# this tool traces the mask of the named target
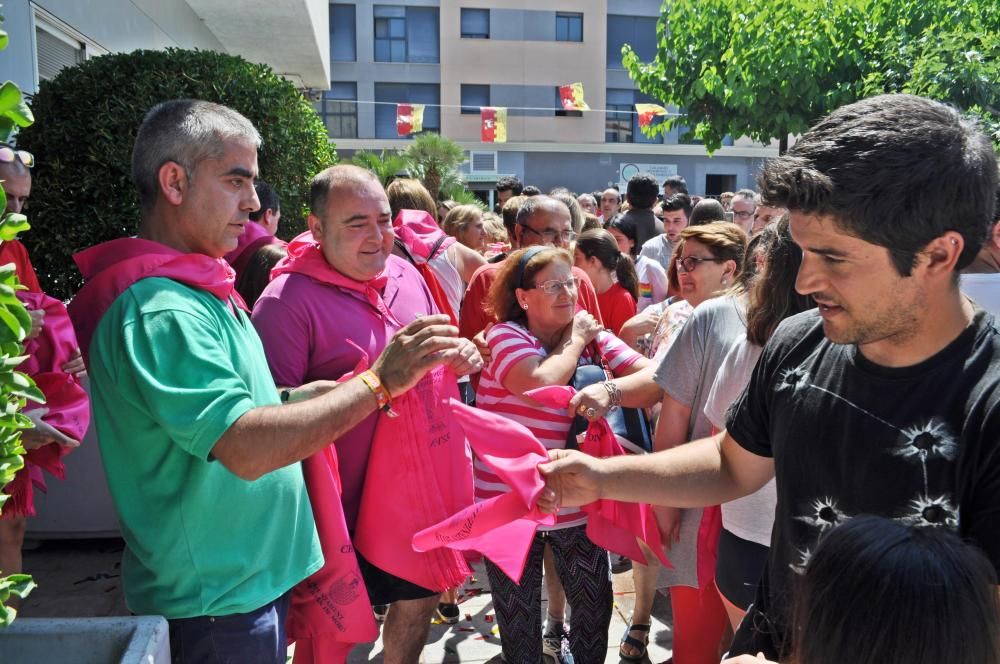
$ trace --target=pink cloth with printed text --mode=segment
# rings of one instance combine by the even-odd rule
[[[235,289],[235,273],[230,265],[220,258],[212,258],[203,254],[182,252],[157,242],[133,237],[108,241],[74,254],[74,258],[85,280],[85,284],[72,300],[68,308],[84,357],[88,358],[90,341],[101,319],[117,298],[136,282],[144,278],[165,277],[209,293],[246,311],[247,307]]]
[[[645,543],[666,567],[672,567],[663,551],[661,535],[652,507],[645,504],[602,499],[581,507],[588,514],[587,534],[591,541],[603,548],[641,563],[648,562],[636,539]],[[589,455],[602,458],[629,454],[621,447],[604,417],[590,423],[579,449]],[[527,391],[526,395],[544,405],[566,409],[576,390],[569,386],[550,386]]]
[[[460,585],[471,572],[463,554],[447,547],[418,552],[412,545],[412,535],[473,504],[472,462],[464,431],[451,416],[449,401],[459,396],[455,375],[443,366],[431,370],[414,388],[391,400],[396,418],[380,412],[372,443],[354,538],[354,545],[367,560],[379,568],[424,588],[440,592]]]
[[[39,292],[18,291],[17,295],[27,308],[46,312],[40,335],[24,341],[24,352],[28,357],[17,369],[30,376],[47,399],[45,404],[29,401],[23,410],[28,411],[43,407],[48,409],[43,420],[73,440],[82,441],[89,424],[90,413],[88,396],[76,377],[62,371],[62,367],[75,353],[78,347],[73,327],[65,307],[60,301]],[[61,480],[65,478],[65,469],[61,458],[73,449],[52,443],[29,451],[25,455],[25,466],[5,490],[11,497],[4,507],[4,517],[35,516],[32,487],[44,491],[46,486],[42,470]]]
[[[416,550],[428,551],[438,547],[480,552],[516,582],[520,581],[529,549],[539,524],[552,525],[557,521],[555,515],[541,513],[535,505],[546,485],[536,466],[548,460],[545,449],[526,427],[503,416],[472,408],[452,399],[450,403],[453,418],[462,428],[478,458],[496,472],[510,488],[510,492],[477,503],[414,535],[413,546]]]

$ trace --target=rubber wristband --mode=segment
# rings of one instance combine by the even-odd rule
[[[372,371],[368,370],[359,375],[360,378],[371,391],[375,397],[378,409],[384,413],[389,417],[396,417],[398,414],[391,408],[391,396],[379,379]]]

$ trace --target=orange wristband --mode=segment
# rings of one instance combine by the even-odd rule
[[[368,370],[359,375],[360,378],[371,391],[376,399],[378,409],[385,413],[389,417],[396,417],[398,414],[391,408],[391,396],[379,379],[372,371]]]

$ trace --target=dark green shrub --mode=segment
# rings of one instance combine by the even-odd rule
[[[164,51],[142,51],[98,57],[62,71],[53,81],[43,82],[31,105],[37,122],[19,135],[19,145],[36,155],[30,211],[35,232],[24,238],[44,290],[54,296],[67,299],[77,291],[82,280],[71,258],[73,253],[101,242],[135,234],[139,219],[137,199],[130,178],[130,155],[137,128],[149,107],[172,98],[198,98],[230,106],[252,120],[264,139],[259,155],[260,174],[278,190],[282,201],[281,235],[287,239],[304,230],[310,177],[337,159],[322,122],[294,85],[265,66],[251,63],[239,57],[207,51],[168,49]]]

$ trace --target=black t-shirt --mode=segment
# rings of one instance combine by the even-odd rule
[[[938,354],[914,366],[890,369],[868,361],[853,345],[836,345],[825,338],[817,309],[786,319],[768,343],[744,392],[729,411],[727,430],[742,447],[755,454],[774,458],[778,495],[769,561],[757,600],[765,602],[761,609],[781,633],[787,624],[796,574],[800,573],[821,536],[836,524],[861,513],[882,515],[912,525],[949,528],[974,541],[1000,570],[1000,373],[1000,334],[993,316],[978,310],[971,325]]]

